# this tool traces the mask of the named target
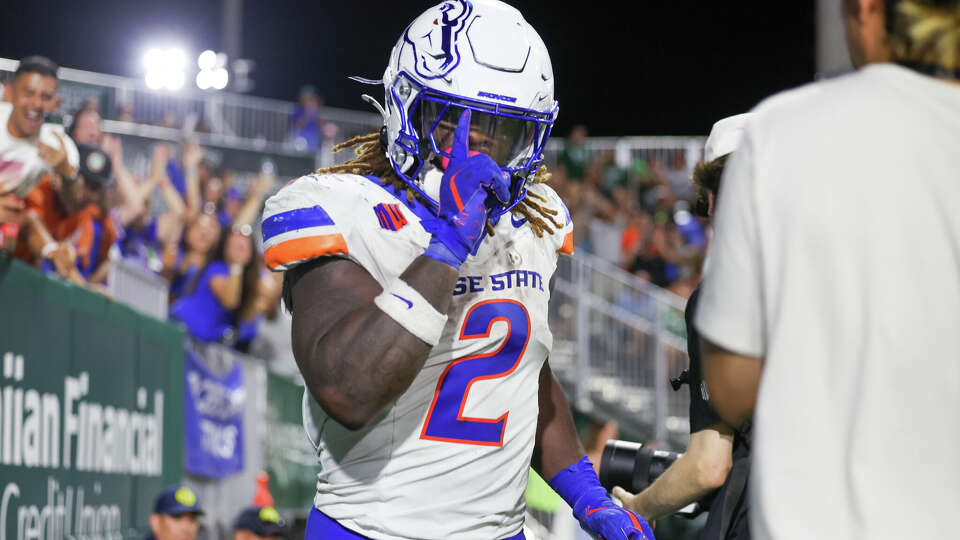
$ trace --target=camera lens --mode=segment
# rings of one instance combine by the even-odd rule
[[[637,458],[642,445],[634,442],[615,440],[609,440],[605,445],[601,459],[599,477],[601,483],[609,492],[615,486],[620,486],[626,489],[634,489],[634,480]]]
[[[640,443],[616,440],[609,440],[605,446],[601,458],[599,477],[601,484],[609,491],[614,486],[619,486],[636,493],[645,489],[675,461],[681,456],[677,453],[665,451],[655,451],[644,447]]]

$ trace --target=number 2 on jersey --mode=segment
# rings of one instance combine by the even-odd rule
[[[463,340],[488,338],[494,323],[498,321],[505,322],[508,326],[507,334],[499,348],[492,352],[465,357],[449,364],[439,378],[431,406],[420,435],[420,439],[491,446],[502,446],[508,411],[498,418],[492,419],[464,417],[463,412],[471,386],[475,381],[502,378],[513,372],[519,364],[528,343],[530,332],[530,321],[528,313],[521,303],[510,300],[487,300],[472,306],[466,316],[458,339]]]

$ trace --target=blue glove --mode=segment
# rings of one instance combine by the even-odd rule
[[[550,480],[549,484],[573,509],[573,513],[580,523],[582,528],[593,536],[606,540],[655,540],[652,528],[644,519],[633,512],[616,505],[608,496],[606,490],[602,487],[589,459],[585,455],[581,460],[561,471]]]
[[[489,211],[507,204],[510,199],[510,175],[504,171],[486,154],[469,152],[469,131],[471,111],[467,108],[461,116],[455,131],[451,151],[451,156],[440,185],[438,220],[423,222],[424,228],[433,235],[424,255],[450,265],[458,269],[469,255],[475,253],[483,239]]]

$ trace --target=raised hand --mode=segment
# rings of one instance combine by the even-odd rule
[[[67,157],[67,153],[66,144],[62,136],[56,131],[52,131],[59,143],[57,148],[47,145],[41,141],[37,141],[37,148],[39,157],[57,174],[65,178],[73,178],[76,172],[70,163]]]
[[[249,262],[252,257],[252,248],[251,250],[249,235],[245,235],[239,232],[234,232],[227,238],[227,242],[224,252],[224,259],[227,264],[231,266],[235,265],[244,266]]]
[[[110,157],[114,168],[119,168],[124,166],[123,158],[124,158],[122,141],[119,137],[111,135],[103,135],[102,148]]]
[[[161,181],[167,177],[166,169],[171,151],[168,143],[158,143],[153,148],[150,165],[149,179],[156,181]]]
[[[248,197],[264,198],[270,191],[276,183],[276,176],[272,174],[262,172],[251,182],[248,193]]]
[[[428,249],[424,254],[458,268],[468,256],[476,251],[483,238],[484,228],[489,211],[507,204],[510,198],[510,177],[488,155],[469,152],[469,133],[471,110],[465,110],[461,116],[455,131],[450,159],[441,182],[439,197],[439,222],[423,224],[434,236]]]
[[[182,160],[183,164],[186,169],[194,169],[198,167],[203,157],[203,151],[199,144],[193,142],[189,142],[184,146],[182,154]]]
[[[474,187],[485,187],[495,198],[491,198],[491,206],[498,204],[505,205],[510,201],[510,179],[508,173],[502,171],[493,159],[484,153],[469,151],[469,131],[472,112],[467,108],[462,114],[454,133],[453,145],[450,151],[452,158],[446,161],[443,187],[449,181],[453,189],[460,185],[460,191]],[[443,195],[455,195],[454,203],[460,198],[456,191],[449,193],[441,187],[441,206],[444,206]],[[460,178],[454,183],[454,175]]]

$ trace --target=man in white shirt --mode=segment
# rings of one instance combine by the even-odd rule
[[[19,224],[24,218],[22,200],[31,189],[38,184],[44,175],[53,173],[69,180],[75,177],[79,159],[75,144],[64,133],[62,126],[44,123],[45,116],[57,110],[59,106],[57,71],[57,66],[46,57],[33,56],[22,59],[11,82],[4,87],[4,98],[0,105],[0,224]],[[5,225],[0,231],[0,246],[4,236],[16,231]]]
[[[960,215],[952,205],[960,196],[960,0],[844,0],[848,43],[859,72],[780,94],[762,103],[748,122],[742,144],[725,170],[715,222],[716,229],[695,324],[701,334],[707,383],[713,405],[724,419],[735,425],[755,412],[752,533],[760,539],[823,538],[956,538],[952,517],[960,505],[960,363]]]

